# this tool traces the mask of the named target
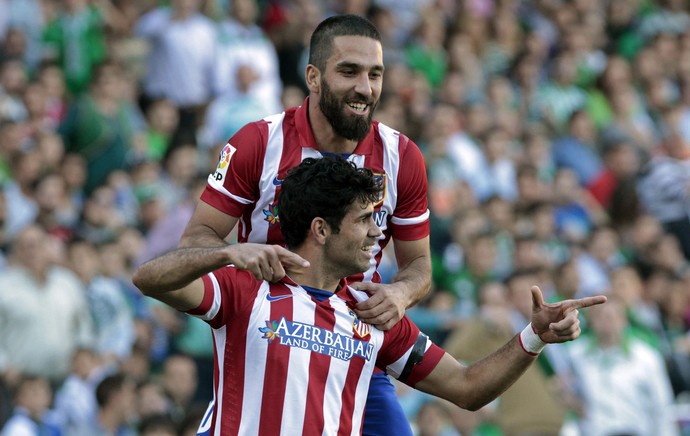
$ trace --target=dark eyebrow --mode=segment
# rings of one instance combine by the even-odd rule
[[[373,211],[368,211],[360,215],[359,218],[362,219],[367,219],[373,216],[374,215]]]
[[[341,69],[346,69],[348,68],[356,70],[360,70],[365,67],[361,64],[356,63],[352,62],[343,61],[336,64],[336,68]],[[383,72],[385,68],[383,65],[377,64],[379,65],[373,65],[370,70],[379,72]]]

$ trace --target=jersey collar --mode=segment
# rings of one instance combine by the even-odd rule
[[[339,282],[337,291],[335,293],[331,293],[332,295],[336,294],[340,294],[347,291],[349,283],[346,277]],[[299,284],[295,281],[288,275],[285,275],[282,279],[278,280],[281,282],[288,285],[298,287],[305,287]]]
[[[314,137],[308,117],[309,97],[307,97],[301,106],[296,109],[295,118],[295,125],[301,141],[301,146],[311,148],[318,150],[318,146]],[[378,128],[378,122],[374,120],[371,128],[367,136],[361,141],[357,145],[352,154],[363,155],[370,155],[377,137],[374,133]]]

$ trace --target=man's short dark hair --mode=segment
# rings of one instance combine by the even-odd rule
[[[368,20],[360,16],[350,14],[333,16],[326,19],[319,24],[313,33],[310,40],[309,59],[309,63],[315,66],[320,70],[324,72],[328,58],[332,55],[334,38],[340,36],[362,36],[381,41],[381,35],[374,25]]]
[[[377,203],[382,192],[382,180],[375,177],[370,169],[358,168],[352,163],[336,155],[319,159],[307,158],[298,166],[292,169],[282,183],[278,204],[278,212],[281,229],[288,248],[297,248],[304,242],[314,218],[322,217],[336,233],[340,231],[340,225],[350,205],[359,200],[368,203]]]
[[[96,389],[96,397],[97,403],[101,408],[107,405],[115,395],[117,395],[129,381],[128,376],[123,373],[117,373],[103,379],[98,385]]]

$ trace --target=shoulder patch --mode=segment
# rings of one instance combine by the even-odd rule
[[[228,142],[223,148],[220,154],[220,158],[213,176],[214,179],[219,182],[223,180],[225,177],[230,164],[230,161],[237,149]]]

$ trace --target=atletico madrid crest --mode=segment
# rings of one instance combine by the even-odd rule
[[[387,190],[387,175],[384,173],[374,173],[374,177],[377,183],[380,183],[382,187],[383,188],[380,196],[374,206],[375,207],[377,207],[382,204],[386,196]]]
[[[363,339],[370,335],[371,329],[370,325],[363,322],[357,317],[353,311],[350,311],[350,313],[353,317],[353,331],[356,335]]]

